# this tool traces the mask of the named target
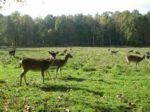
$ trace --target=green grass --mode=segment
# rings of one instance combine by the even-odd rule
[[[149,48],[113,48],[111,49],[119,50],[119,54],[115,56],[111,56],[109,51],[107,51],[107,48],[98,48],[94,47],[90,48],[86,47],[81,48],[77,47],[73,47],[73,53],[72,51],[73,58],[69,60],[67,64],[63,69],[63,76],[58,75],[58,79],[54,80],[55,76],[55,69],[49,69],[50,75],[52,76],[46,75],[45,85],[42,82],[42,77],[40,72],[35,72],[31,71],[27,73],[27,80],[30,85],[26,86],[23,80],[23,86],[19,86],[20,74],[22,69],[18,67],[19,59],[8,56],[8,51],[0,50],[0,112],[6,111],[11,112],[23,112],[28,104],[31,108],[33,112],[62,112],[66,109],[68,109],[72,112],[150,112],[150,67],[146,61],[147,60],[142,61],[136,69],[135,64],[126,65],[124,58],[128,50],[133,49],[140,50],[144,55],[144,52],[149,51]],[[24,58],[24,57],[45,58],[49,57],[48,50],[62,50],[66,48],[28,48],[21,48],[17,50],[17,57]],[[64,58],[62,57],[56,57],[59,58]]]

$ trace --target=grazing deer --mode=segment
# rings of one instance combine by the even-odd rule
[[[138,51],[135,51],[135,54],[142,54]]]
[[[150,56],[150,52],[146,52],[145,54],[149,56]]]
[[[59,55],[59,56],[63,56],[66,55],[67,51],[67,49],[66,49],[60,54]]]
[[[50,66],[53,62],[53,59],[49,60],[50,59],[39,59],[25,58],[27,59],[23,59],[20,63],[21,67],[22,65],[23,71],[20,75],[20,85],[22,85],[22,79],[24,76],[24,80],[26,84],[28,84],[26,80],[26,73],[30,70],[37,71],[41,71],[42,76],[43,80],[43,84],[44,82],[44,73]]]
[[[125,57],[127,58],[126,59],[127,63],[133,62],[136,63],[136,67],[138,63],[142,61],[145,57],[145,55],[141,57],[139,56],[133,55],[129,55]]]
[[[9,53],[10,56],[15,56],[16,50],[17,49],[12,49],[14,50],[10,50]]]
[[[135,51],[133,50],[129,50],[128,53],[133,53]]]
[[[52,62],[51,66],[56,66],[57,67],[56,72],[56,78],[57,76],[58,70],[60,70],[61,74],[62,77],[62,67],[67,63],[68,59],[74,57],[72,55],[68,53],[65,57],[65,59],[55,59],[53,63]]]
[[[66,49],[62,52],[66,53],[67,51],[67,49]]]
[[[48,51],[49,53],[53,58],[54,59],[56,59],[56,55],[60,52],[58,51],[56,52],[52,51]]]
[[[119,52],[117,51],[111,51],[111,55],[115,54],[113,55],[115,55]]]

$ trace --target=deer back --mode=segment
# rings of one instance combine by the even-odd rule
[[[131,55],[129,55],[128,58],[129,61],[138,62],[142,60],[143,58],[143,57]]]
[[[52,60],[41,59],[37,59],[28,58],[24,59],[22,61],[22,66],[24,70],[44,70],[48,69],[50,65],[52,62]]]

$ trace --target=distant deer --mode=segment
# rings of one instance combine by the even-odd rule
[[[109,49],[106,50],[110,51],[110,47]]]
[[[133,50],[129,50],[128,53],[133,53],[135,51]]]
[[[146,55],[146,59],[150,59],[150,52],[146,52],[145,55]]]
[[[10,50],[9,53],[10,56],[15,56],[16,50],[17,49],[12,49],[14,50]]]
[[[146,59],[150,65],[150,52],[146,52],[145,55],[146,55]]]
[[[60,70],[61,74],[62,77],[62,68],[65,64],[66,66],[67,60],[68,62],[68,59],[73,57],[69,52],[65,57],[65,59],[55,59],[51,66],[56,66],[57,67],[56,72],[56,78],[57,76],[58,70]]]
[[[150,56],[150,52],[146,52],[145,54],[149,56]]]
[[[119,52],[117,51],[111,51],[111,55],[115,54],[113,55],[115,55]]]
[[[43,84],[44,82],[44,73],[50,66],[53,62],[53,59],[49,60],[50,59],[39,59],[25,58],[27,59],[23,59],[20,64],[22,65],[23,71],[20,75],[20,85],[22,85],[22,79],[24,76],[24,80],[26,84],[28,84],[26,80],[26,73],[30,70],[37,71],[41,71],[42,76],[43,80]]]
[[[67,51],[67,49],[66,49],[62,52],[66,53]]]
[[[126,59],[127,63],[133,62],[136,63],[136,67],[138,63],[142,61],[145,57],[145,55],[141,57],[139,56],[133,55],[129,55],[125,57],[127,58]]]
[[[59,55],[59,56],[63,56],[67,53],[67,49],[66,49],[60,54]]]
[[[135,54],[142,54],[138,51],[135,51]]]
[[[49,53],[53,58],[54,59],[56,59],[56,55],[60,52],[58,51],[56,52],[52,51],[48,51]]]

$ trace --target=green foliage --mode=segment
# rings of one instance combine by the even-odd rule
[[[140,14],[137,10],[135,10],[131,12],[127,11],[119,12],[104,12],[102,15],[96,14],[94,18],[90,15],[84,15],[80,14],[76,15],[71,15],[67,16],[65,15],[59,16],[47,15],[44,19],[42,18],[37,18],[33,19],[28,15],[21,15],[17,12],[12,13],[11,15],[7,16],[0,15],[0,45],[4,45],[33,46],[65,46],[69,45],[88,46],[116,46],[120,45],[141,46],[148,46],[150,43],[149,31],[150,29],[150,15],[148,11],[148,13],[144,15]]]

